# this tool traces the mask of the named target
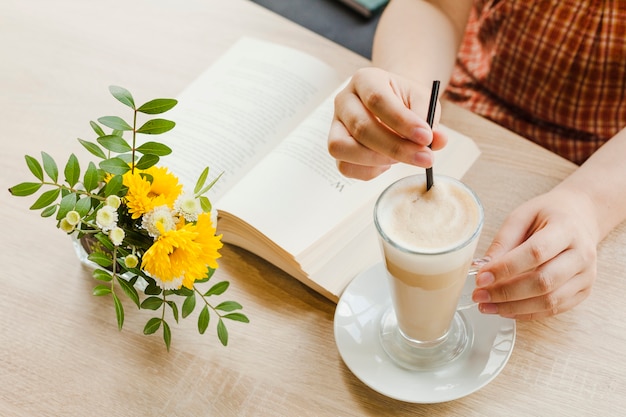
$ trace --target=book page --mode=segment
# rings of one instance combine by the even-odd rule
[[[172,148],[173,154],[165,159],[167,166],[178,175],[187,190],[191,190],[203,168],[210,166],[210,179],[224,173],[208,195],[213,203],[279,142],[341,82],[334,69],[316,58],[291,48],[277,44],[249,38],[243,38],[178,96],[179,104],[165,116],[177,123],[175,128],[162,136],[163,142]]]

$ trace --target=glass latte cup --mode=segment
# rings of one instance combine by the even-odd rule
[[[458,311],[474,304],[469,301],[460,303],[461,294],[467,281],[472,281],[478,267],[473,265],[475,252],[484,221],[483,207],[475,193],[463,183],[451,177],[436,175],[431,189],[426,192],[426,178],[422,175],[415,175],[398,180],[383,191],[377,200],[374,211],[374,219],[385,260],[389,286],[391,294],[391,306],[382,316],[380,335],[384,350],[399,366],[415,370],[427,370],[447,364],[457,358],[471,342],[473,335],[471,327]]]

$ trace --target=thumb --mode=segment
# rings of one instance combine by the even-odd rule
[[[491,259],[496,259],[502,256],[518,246],[526,240],[532,223],[532,216],[524,216],[520,210],[516,210],[507,217],[494,237],[490,245],[486,251],[485,256]]]

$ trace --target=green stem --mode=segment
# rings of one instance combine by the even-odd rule
[[[136,134],[137,110],[135,109],[134,108],[133,120],[132,141],[131,162],[131,173],[134,174],[135,164],[135,162]]]
[[[219,318],[221,318],[225,315],[222,314],[217,310],[210,304],[202,293],[197,289],[195,285],[194,284],[193,289],[200,297],[205,303],[213,312],[213,313],[218,315]]]
[[[117,277],[118,277],[117,272],[117,252],[116,248],[114,248],[112,254],[112,262],[113,260],[112,267],[112,273],[111,288],[111,292],[114,293],[114,288]]]
[[[163,298],[162,311],[161,320],[165,321],[164,320],[165,314],[167,302],[166,301],[166,295],[164,290],[163,294]]]
[[[73,188],[60,183],[52,182],[42,181],[42,185],[54,186],[62,190],[66,190],[72,193],[83,195],[92,198],[102,201],[104,201],[107,199],[105,197],[94,194],[88,191]]]

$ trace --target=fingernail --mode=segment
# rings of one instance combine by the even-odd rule
[[[479,309],[482,313],[487,314],[497,314],[498,310],[498,308],[496,304],[488,303],[486,304],[481,304],[479,305]]]
[[[494,282],[495,280],[493,273],[489,272],[483,272],[478,275],[476,279],[476,285],[479,287],[483,287],[488,285]]]
[[[474,293],[472,298],[474,302],[481,303],[487,303],[491,300],[489,292],[485,290],[476,290]]]

